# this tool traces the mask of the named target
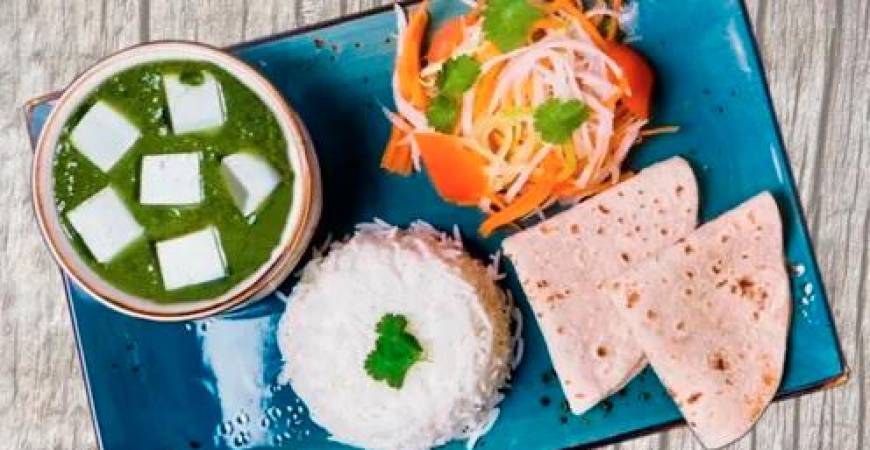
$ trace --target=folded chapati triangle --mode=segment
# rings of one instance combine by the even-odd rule
[[[709,448],[718,448],[738,439],[749,430],[773,398],[782,376],[791,310],[789,282],[784,265],[781,220],[775,201],[769,193],[763,193],[715,220],[704,225],[677,244],[608,281],[602,287],[628,326],[690,426],[702,443]]]
[[[509,237],[503,243],[504,252],[512,262],[544,336],[554,367],[573,414],[581,414],[628,383],[646,364],[642,348],[636,344],[631,332],[604,293],[596,290],[600,284],[692,232],[697,225],[698,191],[693,172],[685,160],[676,157],[654,165],[602,193],[534,226]]]

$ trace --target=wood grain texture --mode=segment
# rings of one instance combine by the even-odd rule
[[[0,43],[0,102],[6,106],[0,118],[0,267],[0,449],[88,449],[96,446],[59,275],[39,236],[30,207],[28,143],[19,106],[32,97],[64,86],[74,75],[104,55],[140,41],[183,37],[223,46],[389,3],[381,0],[105,0],[101,2],[50,0],[1,0]],[[867,401],[870,340],[866,302],[870,295],[870,130],[870,0],[746,0],[764,59],[772,94],[807,217],[853,380],[844,387],[776,404],[770,408],[754,430],[730,449],[861,449],[870,446],[870,428],[866,424],[870,406]],[[685,428],[681,428],[607,447],[624,450],[701,448]]]

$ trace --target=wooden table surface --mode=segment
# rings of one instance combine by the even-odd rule
[[[370,8],[387,1],[351,0],[0,0],[0,118],[0,449],[88,449],[96,446],[59,272],[41,241],[31,208],[29,179],[31,159],[21,107],[31,97],[63,87],[71,78],[106,54],[142,41],[172,38],[191,39],[223,46]],[[863,306],[870,292],[869,253],[870,220],[870,0],[746,0],[762,50],[776,108],[834,312],[842,344],[851,372],[851,381],[845,386],[772,405],[752,433],[732,447],[740,449],[870,449],[870,427],[865,423],[870,406],[865,394],[870,385],[868,310]],[[681,428],[620,444],[619,449],[701,448],[686,429]]]

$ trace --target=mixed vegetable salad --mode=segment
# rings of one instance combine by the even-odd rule
[[[386,171],[405,176],[424,168],[438,193],[452,204],[478,207],[488,215],[479,228],[484,237],[499,228],[536,213],[557,202],[576,203],[627,177],[621,166],[631,148],[642,136],[674,130],[670,127],[647,129],[655,74],[643,57],[620,39],[620,24],[635,11],[620,0],[598,1],[587,8],[582,0],[482,0],[470,3],[467,15],[452,18],[433,33],[423,54],[428,25],[428,0],[421,3],[408,17],[398,6],[398,49],[392,84],[397,112],[384,110],[393,127],[381,164]]]

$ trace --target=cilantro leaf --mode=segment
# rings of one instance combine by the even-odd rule
[[[549,99],[537,107],[534,112],[534,126],[544,141],[554,144],[560,144],[568,140],[576,129],[589,118],[590,113],[588,107],[580,101],[575,99],[566,100],[554,99]]]
[[[458,119],[459,109],[455,100],[443,94],[439,94],[431,102],[426,112],[426,116],[429,124],[431,126],[439,132],[448,133],[452,132]]]
[[[414,336],[406,331],[408,323],[407,319],[404,315],[394,314],[385,314],[376,325],[378,337],[373,351],[369,353],[364,363],[365,369],[372,378],[379,381],[384,381],[391,387],[397,389],[402,387],[407,372],[413,364],[421,360],[423,351],[421,345]]]
[[[483,31],[486,38],[497,46],[501,51],[506,52],[521,46],[525,43],[534,22],[543,16],[543,11],[529,3],[528,0],[490,0],[484,11]]]
[[[437,81],[437,85],[441,93],[451,96],[459,96],[472,86],[480,74],[481,70],[481,64],[471,56],[467,55],[462,55],[447,61],[443,66]]]

